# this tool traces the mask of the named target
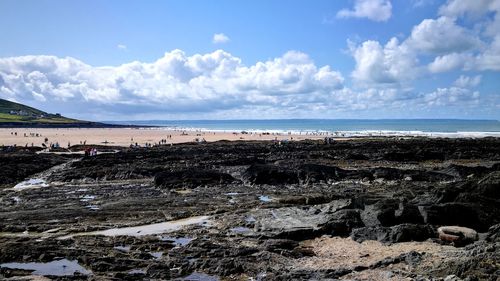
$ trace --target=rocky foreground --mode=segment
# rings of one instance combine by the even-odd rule
[[[284,143],[260,142],[223,142],[155,147],[147,149],[124,149],[118,152],[83,158],[79,155],[38,154],[34,151],[0,151],[0,280],[356,280],[498,280],[500,276],[500,139],[365,139],[334,142],[330,144],[314,141]]]

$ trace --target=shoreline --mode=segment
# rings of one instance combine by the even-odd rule
[[[272,130],[245,131],[241,130],[210,130],[190,128],[148,127],[114,127],[110,128],[0,128],[0,146],[32,146],[37,147],[58,143],[61,148],[76,145],[100,145],[128,147],[132,145],[141,146],[163,144],[173,144],[204,141],[211,142],[224,140],[233,141],[288,141],[321,140],[327,137],[336,140],[346,140],[358,138],[411,137],[442,138],[471,138],[500,137],[500,132],[457,132],[453,133],[445,132],[397,131],[357,131],[335,132],[319,131],[315,132],[307,131],[291,131],[287,132]]]
[[[0,128],[0,146],[42,146],[42,143],[48,146],[59,142],[59,146],[64,148],[75,145],[99,145],[128,147],[136,144],[142,147],[146,145],[173,144],[201,141],[211,142],[224,140],[233,141],[240,141],[244,140],[249,141],[297,141],[309,139],[317,140],[322,139],[327,135],[319,135],[264,133],[251,133],[245,134],[234,132],[222,132],[194,130],[177,130],[158,128],[150,128],[143,127],[139,128],[29,128],[14,128],[12,129]]]
[[[0,146],[39,146],[58,143],[61,148],[76,145],[103,145],[127,147],[133,145],[142,146],[160,144],[173,144],[204,141],[211,142],[224,140],[233,141],[284,141],[321,140],[327,137],[337,140],[347,140],[355,138],[413,137],[444,138],[471,138],[500,137],[500,132],[432,132],[410,131],[358,131],[336,132],[319,131],[315,132],[307,131],[293,131],[285,132],[273,130],[252,131],[234,130],[209,130],[190,128],[146,127],[114,127],[110,128],[0,128]]]

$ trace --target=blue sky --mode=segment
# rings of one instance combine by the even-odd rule
[[[74,117],[97,120],[170,119],[312,118],[435,118],[500,119],[500,14],[500,0],[459,1],[417,0],[275,1],[43,1],[4,0],[0,2],[0,97]]]

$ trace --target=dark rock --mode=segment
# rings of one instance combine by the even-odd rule
[[[347,160],[369,160],[369,157],[363,154],[354,153],[350,153],[345,156],[346,161]]]
[[[400,169],[394,168],[380,167],[378,167],[371,170],[371,171],[375,179],[381,178],[387,180],[393,180],[404,179],[406,175],[405,176],[405,171]]]
[[[400,202],[399,207],[396,211],[395,209],[394,218],[397,224],[407,223],[414,224],[420,224],[424,223],[424,220],[417,206]]]
[[[393,152],[389,152],[385,154],[383,158],[386,160],[393,161],[403,162],[404,161],[412,161],[416,160],[416,156],[415,153],[411,152],[402,152],[397,151]]]
[[[404,262],[413,267],[414,267],[419,264],[422,259],[422,254],[419,253],[414,251],[410,251],[412,252],[400,254],[399,256],[393,257],[389,257],[370,265],[369,269],[374,269],[382,267],[386,267],[392,264],[396,264],[399,263]]]
[[[312,183],[321,181],[326,182],[330,180],[338,180],[346,176],[346,171],[337,167],[321,165],[313,164],[306,164],[302,165],[298,168],[299,174],[299,179],[306,183]]]
[[[290,169],[282,167],[276,165],[260,164],[251,165],[244,173],[243,178],[244,180],[254,184],[267,184],[271,185],[290,184],[298,183],[299,179],[297,173]]]
[[[332,201],[332,198],[323,194],[309,194],[305,195],[295,196],[290,196],[280,197],[277,201],[281,204],[302,205],[314,205],[326,203]]]
[[[466,166],[454,164],[450,165],[444,169],[439,171],[441,173],[450,175],[458,179],[465,179],[470,176],[476,176],[478,177],[483,175],[489,172],[490,170],[489,168],[482,166]]]
[[[374,204],[365,206],[365,207],[361,215],[363,222],[366,226],[390,226],[394,225],[398,223],[395,216],[395,212],[399,207],[399,200],[391,199],[384,199],[386,200],[381,200]]]
[[[412,181],[427,181],[431,182],[440,181],[451,180],[455,178],[450,175],[442,173],[432,171],[414,170],[408,170],[393,168],[382,167],[378,167],[371,170],[374,178],[381,178],[387,180],[402,180],[410,177]]]
[[[355,209],[343,209],[339,210],[332,214],[330,219],[324,227],[326,233],[331,235],[338,236],[347,236],[351,233],[352,229],[357,228],[364,226],[360,215],[360,211]]]
[[[420,206],[419,209],[425,223],[435,225],[455,225],[468,227],[480,230],[486,230],[489,226],[484,223],[479,217],[474,203],[445,203],[443,204],[439,204],[428,206]]]
[[[496,225],[491,226],[488,231],[486,238],[487,241],[494,242],[500,242],[500,224],[496,224]]]
[[[359,214],[356,215],[356,211],[337,212],[352,205],[352,201],[348,199],[339,199],[326,204],[305,206],[301,207],[286,207],[274,209],[263,209],[254,211],[250,214],[256,219],[254,230],[261,236],[271,238],[278,238],[296,240],[303,240],[320,236],[327,233],[331,234],[335,230],[343,233],[352,226],[358,225],[359,221]]]
[[[194,187],[202,185],[213,185],[218,184],[231,183],[237,181],[231,175],[215,171],[209,170],[182,170],[184,171],[165,172],[161,172],[156,174],[154,179],[155,185],[160,187],[167,188]]]
[[[9,153],[0,153],[0,186],[4,185],[17,183],[25,179],[30,176],[48,169],[54,166],[61,164],[70,160],[70,159],[59,155],[47,154],[37,154],[28,150],[27,152]]]
[[[445,160],[446,154],[440,151],[431,150],[423,149],[413,150],[416,152],[410,151],[399,151],[389,152],[384,155],[384,159],[391,161],[397,161],[401,162],[410,161],[414,161],[437,160]]]
[[[489,174],[480,180],[477,184],[477,193],[478,193],[482,196],[491,198],[500,199],[500,171],[496,171]]]
[[[373,227],[366,227],[355,229],[351,232],[351,238],[357,242],[361,242],[367,240],[375,240],[386,243],[393,243],[413,241],[423,241],[432,237],[435,237],[435,233],[434,229],[430,226],[426,225],[408,224],[403,224],[390,227],[383,227],[379,226]]]
[[[277,251],[278,250],[292,250],[300,244],[296,241],[288,239],[267,239],[269,240],[265,240],[262,244],[266,250],[273,252]]]

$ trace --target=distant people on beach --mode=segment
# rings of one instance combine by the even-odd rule
[[[85,157],[88,157],[97,156],[97,150],[96,148],[92,148],[88,147],[90,148],[85,149],[84,153]]]
[[[54,143],[50,143],[50,147],[51,149],[55,149],[60,148],[60,146],[58,142]]]
[[[330,137],[325,137],[324,140],[324,144],[330,144],[334,143],[334,138]]]

